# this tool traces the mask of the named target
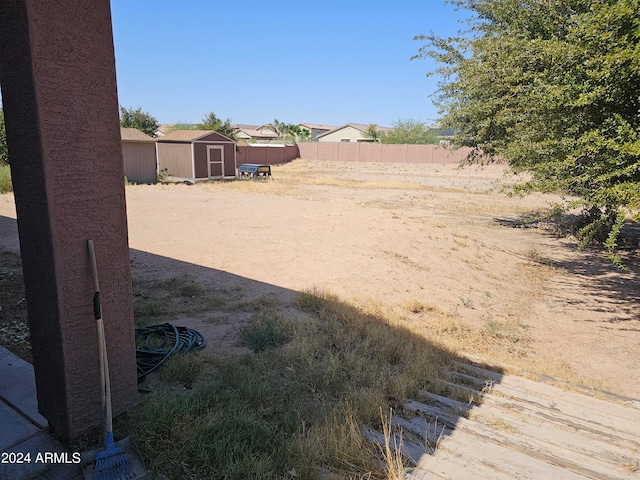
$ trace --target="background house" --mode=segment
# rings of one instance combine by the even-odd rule
[[[236,142],[217,132],[209,130],[176,130],[157,139],[157,149],[158,167],[161,172],[165,171],[168,176],[184,179],[199,180],[235,177],[236,173]]]
[[[125,176],[130,183],[151,184],[156,183],[157,177],[156,140],[137,129],[120,127],[121,134],[122,152]]]
[[[301,123],[297,124],[299,128],[308,130],[310,132],[312,140],[316,140],[318,136],[325,133],[335,129],[337,127],[327,125],[308,123]]]
[[[277,134],[271,130],[262,126],[243,124],[234,124],[234,133],[240,144],[247,143],[270,143],[276,141],[278,138]]]
[[[320,142],[373,142],[374,140],[369,138],[366,133],[369,126],[364,124],[349,123],[333,129],[317,136],[317,140]],[[377,127],[377,130],[385,132],[391,129],[387,127]]]
[[[435,128],[429,129],[433,131],[437,134],[439,140],[439,144],[446,146],[450,144],[454,137],[454,133],[452,129],[442,129],[434,127]]]

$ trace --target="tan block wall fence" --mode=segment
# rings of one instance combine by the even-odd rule
[[[241,146],[237,147],[236,164],[239,166],[246,163],[274,165],[289,162],[300,157],[298,145],[274,146],[265,144],[257,146]]]
[[[312,142],[283,147],[257,146],[238,146],[237,165],[245,163],[275,164],[284,163],[300,158],[311,160],[358,162],[411,163],[452,164],[458,163],[464,159],[471,149],[467,148],[451,150],[435,145],[421,145],[337,142],[333,143]]]
[[[470,150],[467,148],[451,150],[435,145],[382,144],[378,143],[319,143],[304,143],[298,144],[300,158],[339,161],[398,163],[458,163],[466,157]]]

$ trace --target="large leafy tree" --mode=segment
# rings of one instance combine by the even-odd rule
[[[158,129],[158,124],[157,119],[147,112],[144,112],[140,106],[137,109],[129,108],[130,109],[120,106],[120,123],[122,127],[136,128],[150,136],[155,137]]]
[[[530,172],[531,180],[519,186],[520,190],[563,191],[578,198],[586,213],[587,222],[579,233],[586,240],[597,238],[604,240],[613,260],[616,239],[627,212],[637,216],[640,203],[640,0],[456,0],[452,3],[473,13],[468,30],[451,39],[430,35],[415,37],[425,42],[417,57],[431,57],[439,63],[436,72],[442,79],[435,99],[441,110],[443,126],[455,129],[455,145],[474,147],[470,160],[478,161],[503,157],[516,172]]]
[[[202,123],[196,124],[195,128],[202,130],[213,130],[232,139],[236,139],[234,130],[235,130],[231,123],[231,119],[227,118],[226,120],[219,119],[214,112],[210,112],[203,118]]]
[[[3,109],[0,107],[0,165],[5,165],[9,163],[8,151],[7,147],[6,138],[6,133],[5,126]]]
[[[439,139],[436,131],[432,129],[424,123],[411,119],[403,119],[393,122],[392,129],[384,133],[382,137],[382,143],[393,144],[438,144]]]

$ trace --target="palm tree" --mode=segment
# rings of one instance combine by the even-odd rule
[[[290,129],[291,125],[286,124],[276,119],[271,123],[263,125],[263,128],[267,128],[271,130],[280,138],[284,137]]]

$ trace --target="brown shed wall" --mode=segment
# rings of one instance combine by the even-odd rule
[[[235,144],[233,143],[218,141],[203,142],[199,141],[194,143],[195,177],[197,179],[208,178],[208,165],[207,146],[222,146],[224,149],[224,172],[216,171],[212,171],[212,176],[219,176],[223,173],[227,177],[236,175],[236,163]]]
[[[237,167],[236,160],[236,144],[225,144],[224,155],[225,172],[225,176],[235,176]]]
[[[194,170],[196,179],[208,178],[207,153],[206,143],[194,143],[193,147],[194,157]]]

